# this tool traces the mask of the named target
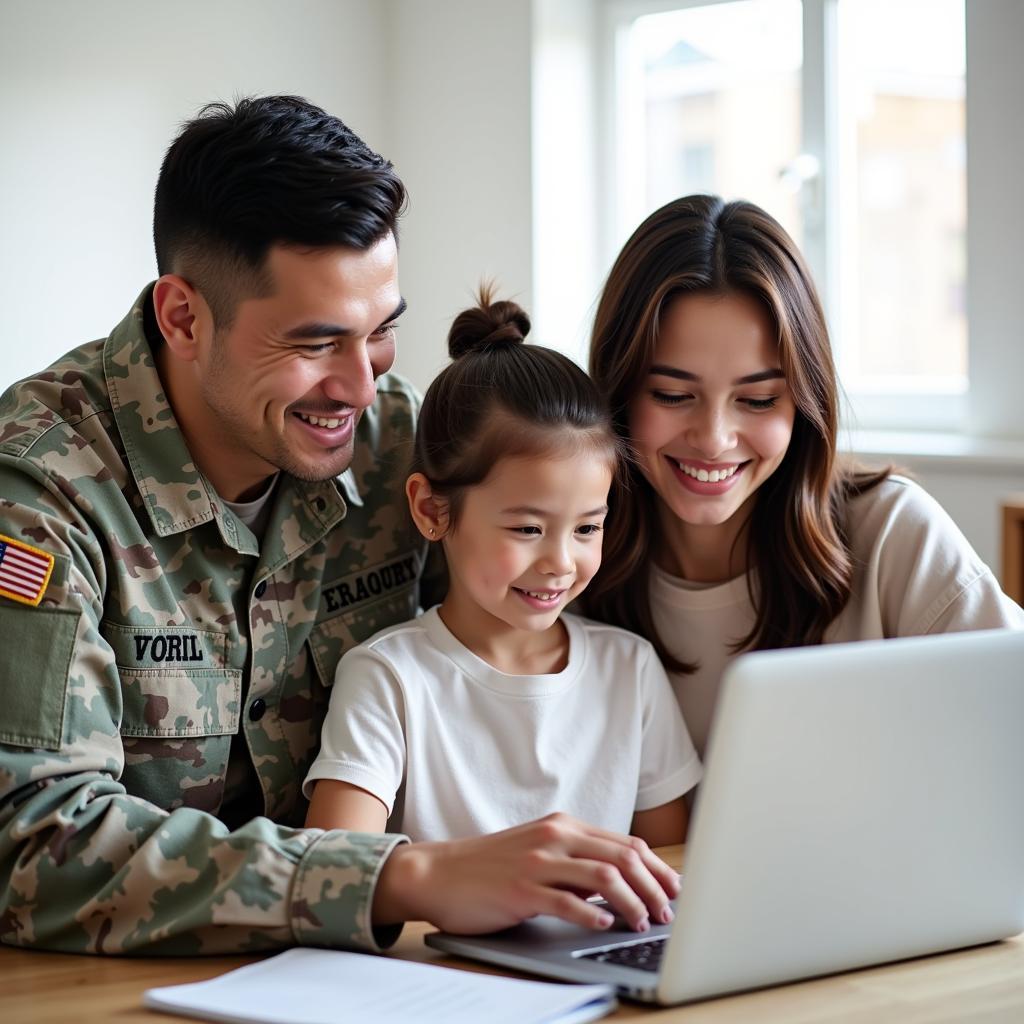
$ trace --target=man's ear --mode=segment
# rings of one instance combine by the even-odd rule
[[[433,493],[430,483],[422,473],[413,473],[406,481],[406,493],[412,518],[422,535],[432,541],[440,541],[447,531],[449,520],[449,503],[447,499]]]
[[[212,316],[207,304],[198,291],[179,275],[167,274],[161,276],[154,285],[153,296],[153,307],[157,323],[168,348],[177,358],[187,362],[194,361],[200,352],[200,339],[213,334]]]

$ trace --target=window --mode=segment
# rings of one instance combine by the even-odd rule
[[[838,5],[839,163],[840,243],[848,266],[841,268],[843,376],[852,391],[909,391],[961,394],[967,387],[966,254],[965,40],[963,0],[849,0]]]
[[[801,148],[800,91],[802,17],[800,0],[740,0],[648,14],[623,21],[617,37],[620,100],[618,135],[619,178],[616,233],[623,240],[644,216],[673,198],[690,193],[711,191],[730,197],[757,197],[799,240],[801,220],[794,191],[778,172],[795,160]]]
[[[967,223],[964,0],[679,0],[675,4],[624,0],[609,3],[608,33],[614,64],[610,223],[606,232],[609,260],[640,219],[671,198],[700,190],[749,199],[769,210],[791,233],[808,258],[825,302],[842,380],[858,426],[956,429],[965,415],[968,380],[966,293]]]

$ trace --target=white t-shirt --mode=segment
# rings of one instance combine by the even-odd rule
[[[503,674],[469,651],[447,630],[435,607],[415,620],[387,629],[345,654],[339,665],[322,734],[322,748],[303,785],[307,797],[316,778],[346,781],[376,795],[389,810],[388,831],[402,831],[415,841],[455,838],[490,833],[561,810],[599,827],[626,833],[635,810],[648,810],[677,798],[698,784],[702,769],[662,666],[649,643],[624,630],[563,614],[569,637],[568,665],[559,673],[531,676]]]
[[[849,503],[848,519],[854,569],[850,602],[826,630],[824,642],[832,643],[1003,627],[1024,629],[1024,611],[1002,592],[993,575],[942,507],[916,483],[895,475]],[[750,632],[755,620],[745,575],[718,585],[691,584],[655,567],[651,581],[652,616],[658,635],[675,658],[700,664],[694,675],[669,674],[697,750],[703,755],[722,674],[731,657],[730,646]]]
[[[280,473],[275,473],[270,479],[263,492],[254,499],[244,502],[231,502],[222,498],[223,503],[253,534],[258,540],[262,540],[272,508],[270,501],[275,489]]]

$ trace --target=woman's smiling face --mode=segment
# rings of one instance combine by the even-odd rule
[[[772,320],[759,301],[739,291],[722,294],[695,293],[675,299],[662,316],[655,350],[648,372],[629,409],[630,436],[643,473],[660,498],[665,510],[686,525],[707,527],[724,526],[751,501],[755,492],[776,470],[786,454],[793,432],[795,404],[781,368]]]

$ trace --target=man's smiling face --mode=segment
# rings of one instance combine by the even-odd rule
[[[376,396],[375,379],[391,367],[395,357],[395,320],[404,307],[398,287],[396,242],[390,233],[366,251],[344,248],[306,249],[275,246],[267,253],[266,270],[272,284],[268,295],[240,300],[229,329],[218,332],[199,357],[198,380],[206,424],[217,429],[218,462],[240,481],[230,489],[241,493],[279,469],[303,480],[323,480],[345,471],[352,459],[355,424]]]

